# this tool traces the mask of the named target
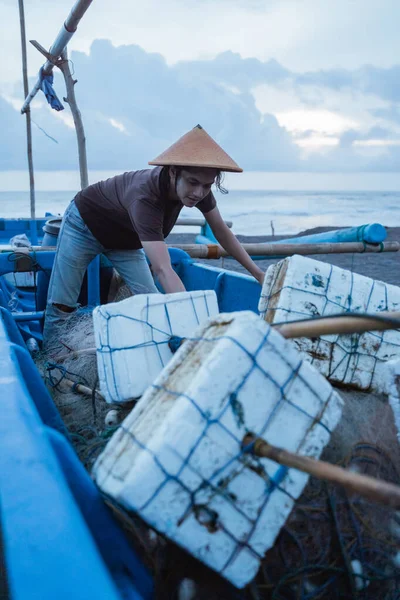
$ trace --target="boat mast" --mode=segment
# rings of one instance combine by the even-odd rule
[[[86,141],[83,124],[80,112],[77,106],[74,91],[74,86],[76,82],[72,77],[69,67],[67,55],[67,45],[75,32],[81,19],[89,7],[93,0],[77,0],[50,49],[48,52],[37,42],[31,39],[31,42],[47,59],[41,70],[37,80],[30,93],[26,95],[26,98],[21,110],[22,114],[26,113],[29,108],[30,103],[42,86],[43,78],[52,74],[53,70],[55,66],[59,67],[63,74],[67,90],[67,96],[64,100],[69,104],[73,117],[76,131],[78,147],[81,187],[82,189],[88,185],[88,174],[86,152]]]
[[[35,191],[34,174],[32,150],[32,142],[31,119],[29,104],[25,112],[26,116],[27,153],[29,173],[30,195],[30,213],[31,219],[35,219]],[[27,97],[28,93],[27,57],[26,46],[25,18],[24,11],[24,4],[23,0],[18,0],[19,4],[20,27],[22,58],[23,83],[24,89],[24,96]]]

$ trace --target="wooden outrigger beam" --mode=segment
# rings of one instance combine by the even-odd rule
[[[242,246],[249,254],[254,256],[279,257],[291,256],[296,254],[301,255],[333,254],[350,253],[365,253],[396,252],[400,250],[400,242],[386,242],[379,244],[366,244],[362,242],[340,242],[338,243],[300,244],[271,244],[267,243],[249,244],[243,243]],[[216,244],[205,245],[199,244],[167,244],[169,248],[176,248],[184,250],[191,258],[216,259],[230,255],[220,246]],[[0,253],[10,252],[27,253],[32,252],[55,251],[57,247],[51,246],[33,246],[30,248],[16,248],[9,245],[0,246]]]
[[[374,252],[372,253],[387,252],[397,252],[400,248],[399,242],[386,242],[379,244],[367,244],[363,242],[337,242],[333,243],[311,243],[305,244],[255,243],[253,244],[243,243],[242,246],[250,256],[281,257],[297,255],[307,255]],[[193,258],[201,258],[216,259],[229,256],[228,252],[217,244],[213,245],[191,244],[169,244],[169,247],[174,247],[179,248],[185,251]]]
[[[54,67],[54,63],[62,54],[73,35],[77,29],[78,24],[89,7],[93,0],[77,0],[70,12],[54,42],[50,48],[47,61],[43,64],[43,75],[50,75]],[[21,114],[25,113],[30,103],[37,93],[41,88],[41,79],[39,76],[31,91],[26,98],[21,110]]]
[[[247,433],[243,441],[244,449],[256,456],[273,460],[279,464],[305,472],[319,479],[343,486],[347,491],[356,493],[374,502],[382,504],[398,510],[400,506],[400,486],[369,476],[347,471],[343,468],[326,462],[301,455],[271,445],[262,439]]]

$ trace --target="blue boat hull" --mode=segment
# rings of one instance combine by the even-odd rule
[[[98,599],[150,599],[154,596],[152,579],[141,560],[131,547],[117,522],[105,505],[95,485],[75,454],[62,420],[25,345],[25,340],[33,337],[40,341],[43,312],[36,310],[37,296],[33,290],[18,290],[2,277],[18,266],[18,261],[10,262],[10,254],[0,254],[0,334],[1,396],[5,413],[0,422],[0,474],[1,514],[8,582],[12,598],[45,600]],[[260,285],[252,277],[196,263],[183,251],[171,249],[171,262],[188,290],[215,289],[221,311],[251,310],[257,313]],[[54,259],[54,253],[45,251],[29,255],[39,268],[50,272]],[[98,271],[90,282],[89,297],[99,299],[100,275]],[[17,313],[8,311],[11,300]]]

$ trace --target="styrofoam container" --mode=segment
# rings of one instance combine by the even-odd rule
[[[328,316],[350,312],[373,313],[383,311],[398,311],[400,306],[400,288],[340,268],[330,264],[296,255],[270,266],[267,271],[259,303],[260,314],[268,323],[278,323],[320,316]],[[323,335],[316,339],[296,338],[293,343],[317,369],[334,383],[342,383],[363,390],[384,391],[386,374],[384,366],[387,360],[400,356],[400,332],[395,330],[348,335]]]
[[[123,506],[138,513],[145,521],[237,586],[242,588],[255,576],[264,553],[271,547],[308,479],[305,473],[283,467],[268,459],[260,459],[243,452],[242,442],[246,432],[252,432],[273,444],[312,457],[319,457],[341,415],[342,401],[327,380],[302,358],[292,345],[254,313],[246,311],[215,316],[196,332],[195,338],[185,342],[113,436],[94,466],[93,474],[99,487]]]
[[[195,329],[209,317],[218,314],[219,310],[215,292],[210,290],[169,294],[147,294],[135,295],[120,302],[103,305],[94,309],[93,316],[95,338],[100,390],[108,403],[124,402],[140,397],[173,355],[168,343],[172,336],[185,337],[192,335]]]

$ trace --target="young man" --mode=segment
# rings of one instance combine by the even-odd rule
[[[56,255],[49,286],[44,331],[44,343],[57,334],[57,327],[78,307],[77,302],[86,268],[93,258],[102,253],[107,257],[134,293],[154,293],[158,292],[146,259],[147,254],[154,274],[166,293],[185,291],[184,285],[172,268],[165,239],[171,231],[183,206],[196,207],[203,213],[219,243],[262,284],[264,273],[252,260],[222,219],[211,190],[213,184],[221,190],[221,175],[222,171],[241,172],[243,171],[202,128],[199,124],[149,164],[157,168],[128,172],[90,186],[78,193],[65,212],[58,239]]]

